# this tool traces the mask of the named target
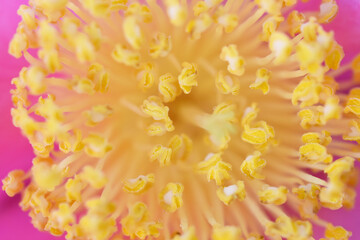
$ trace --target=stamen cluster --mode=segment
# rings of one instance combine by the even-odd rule
[[[29,5],[21,5],[18,12],[22,19],[9,46],[9,53],[17,58],[24,56],[28,63],[12,81],[14,88],[11,92],[14,106],[11,111],[14,125],[20,128],[32,146],[35,156],[30,171],[14,170],[3,181],[3,188],[9,196],[22,193],[21,208],[28,212],[35,227],[56,236],[66,234],[66,239],[87,239],[100,240],[128,238],[132,239],[215,240],[261,240],[266,236],[273,239],[313,240],[313,224],[326,227],[324,240],[344,240],[350,237],[352,233],[317,217],[320,207],[332,209],[351,208],[354,203],[357,172],[353,162],[359,157],[360,129],[360,88],[354,87],[360,79],[360,55],[352,63],[342,65],[343,49],[334,39],[334,33],[325,31],[322,25],[331,21],[336,15],[338,8],[335,0],[322,0],[319,13],[298,12],[294,9],[298,0],[161,0],[30,0]],[[346,71],[353,71],[353,79],[338,82],[337,78]]]

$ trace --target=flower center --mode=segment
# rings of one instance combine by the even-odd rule
[[[22,70],[14,81],[12,116],[16,125],[30,141],[36,155],[30,172],[14,171],[4,180],[4,189],[10,196],[23,191],[22,208],[29,211],[35,226],[56,236],[67,232],[67,239],[108,239],[112,237],[183,239],[240,239],[242,235],[251,240],[263,239],[263,234],[275,238],[312,239],[312,222],[324,226],[328,223],[316,217],[320,206],[335,209],[352,205],[354,196],[354,158],[359,156],[345,140],[360,141],[359,89],[353,89],[348,96],[339,91],[335,78],[352,67],[355,73],[359,72],[359,58],[351,65],[339,66],[344,53],[331,34],[325,31],[319,24],[330,21],[337,13],[337,4],[331,0],[324,0],[317,16],[289,10],[296,0],[223,1],[219,0],[191,1],[167,0],[160,4],[153,0],[143,4],[138,1],[112,0],[105,1],[89,0],[79,1],[53,0],[51,4],[44,0],[33,0],[29,6],[20,6],[22,21],[10,45],[9,52],[16,57],[24,56],[32,65]],[[341,228],[327,225],[327,237],[337,234],[347,237],[350,233]],[[286,212],[298,211],[301,220],[292,219]],[[314,171],[324,171],[328,179],[315,175]],[[23,181],[29,177],[33,180],[24,190]],[[37,56],[30,53],[29,48],[37,48]],[[37,100],[27,95],[40,96]]]

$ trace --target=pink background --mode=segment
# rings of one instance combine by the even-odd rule
[[[24,169],[28,169],[31,165],[32,153],[31,148],[26,139],[22,137],[19,130],[13,127],[10,112],[11,100],[9,92],[11,79],[16,76],[22,66],[27,64],[24,60],[17,60],[7,54],[8,43],[20,19],[20,17],[15,14],[19,5],[28,2],[24,0],[0,0],[1,4],[0,11],[0,88],[2,92],[0,96],[0,159],[1,163],[0,168],[0,179],[3,179],[9,171],[17,168]],[[19,196],[12,198],[7,197],[3,191],[0,191],[0,239],[5,240],[49,240],[58,239],[46,233],[42,233],[33,228],[26,213],[22,212],[18,206]],[[329,29],[336,29],[336,38],[343,46],[348,59],[360,52],[360,0],[339,0],[340,11],[334,23],[326,27]],[[360,233],[358,224],[358,220],[360,211],[360,198],[357,198],[357,207],[351,211],[342,210],[334,211],[321,210],[320,216],[330,220],[335,224],[341,225],[354,233],[352,239],[360,239]],[[318,4],[319,0],[312,1]],[[360,192],[359,186],[357,191]]]

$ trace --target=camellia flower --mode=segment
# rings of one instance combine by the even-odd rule
[[[169,0],[162,1],[90,0],[31,0],[28,5],[21,5],[17,13],[23,18],[9,46],[9,53],[18,58],[24,56],[31,66],[21,69],[18,77],[12,80],[13,122],[29,140],[36,156],[30,171],[14,170],[3,180],[3,190],[10,196],[22,193],[21,208],[28,212],[35,227],[56,236],[65,235],[67,239],[164,239],[185,240],[202,239],[227,240],[240,239],[257,240],[265,238],[298,240],[313,239],[313,224],[325,227],[324,240],[347,240],[352,234],[340,226],[335,226],[317,215],[320,208],[336,209],[353,207],[357,174],[354,163],[359,156],[357,143],[360,139],[360,88],[356,87],[360,77],[360,56],[347,64],[341,64],[344,54],[342,47],[335,41],[333,32],[325,31],[322,25],[331,21],[337,15],[338,7],[334,0],[322,0],[319,12],[301,12],[294,10],[297,0],[217,0],[191,1]],[[336,79],[348,72],[352,72],[352,77],[341,82]]]

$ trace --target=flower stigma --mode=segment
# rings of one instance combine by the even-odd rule
[[[359,158],[360,128],[360,75],[360,56],[349,63],[341,64],[345,52],[335,40],[333,32],[324,30],[323,25],[333,20],[339,10],[335,0],[322,0],[318,12],[301,12],[295,10],[298,0],[145,0],[30,0],[28,5],[21,5],[18,12],[22,19],[9,45],[9,53],[17,58],[23,57],[29,62],[12,81],[13,123],[29,141],[35,154],[30,171],[14,170],[3,180],[3,190],[10,196],[22,194],[20,207],[30,215],[33,227],[70,240],[147,239],[198,240],[257,240],[268,239],[312,240],[314,226],[324,227],[324,240],[347,240],[352,234],[340,226],[336,226],[316,215],[321,208],[336,209],[353,207],[356,193],[357,171],[353,163]],[[340,76],[351,71],[352,77],[339,81]]]

